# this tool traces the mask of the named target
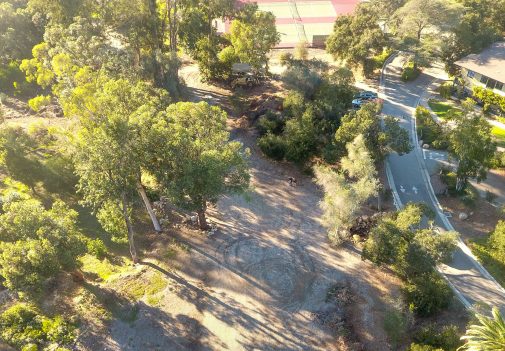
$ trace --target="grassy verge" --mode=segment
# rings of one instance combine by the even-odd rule
[[[460,109],[456,108],[450,104],[437,101],[433,100],[429,100],[428,104],[433,112],[442,120],[447,119],[452,116],[457,116],[462,114],[460,113],[462,113]]]
[[[497,142],[499,146],[505,147],[505,129],[495,126],[494,126],[492,130],[492,134]]]
[[[505,261],[499,258],[493,250],[489,246],[487,238],[481,238],[470,241],[469,245],[473,253],[477,256],[479,260],[483,265],[489,272],[501,285],[505,287]]]

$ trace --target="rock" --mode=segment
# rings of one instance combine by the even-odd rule
[[[195,214],[194,216],[192,216],[191,215],[190,220],[192,224],[197,224],[198,220],[198,218]]]
[[[458,218],[461,220],[467,220],[469,218],[468,214],[464,212],[460,212]]]
[[[428,144],[423,144],[422,148],[425,149],[430,149],[430,145]]]

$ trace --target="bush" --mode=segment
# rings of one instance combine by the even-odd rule
[[[419,75],[420,71],[414,61],[409,61],[404,65],[402,73],[401,78],[404,82],[411,81],[415,80]]]
[[[491,168],[505,168],[505,152],[497,151],[496,151],[495,155],[492,161],[492,164]]]
[[[478,192],[474,187],[469,184],[463,191],[461,198],[462,201],[467,207],[474,208],[479,197],[479,193]]]
[[[39,112],[43,107],[48,106],[51,102],[51,97],[49,96],[45,96],[41,95],[31,99],[28,102],[29,107],[35,112]]]
[[[269,110],[266,114],[260,117],[256,125],[258,131],[260,136],[262,136],[270,132],[273,134],[278,135],[282,133],[284,126],[284,121],[280,117],[280,116],[276,114]]]
[[[4,66],[0,66],[0,85],[1,91],[5,93],[10,94],[25,96],[31,96],[35,95],[39,88],[36,84],[31,83],[27,83],[25,74],[21,71],[19,67],[19,63],[15,61],[11,61],[8,65]]]
[[[386,60],[392,55],[393,51],[393,50],[389,48],[385,48],[381,54],[377,55],[373,58],[375,64],[375,68],[377,69],[381,69],[383,66]]]
[[[505,221],[499,221],[494,231],[491,235],[489,239],[489,247],[493,250],[495,255],[501,259],[501,261],[505,262]]]
[[[439,93],[443,98],[448,99],[451,97],[453,89],[453,83],[451,82],[445,82],[439,86],[437,90],[438,90]]]
[[[441,149],[447,149],[449,145],[448,139],[442,128],[438,123],[434,121],[429,110],[419,105],[416,110],[416,119],[418,136],[423,140],[423,143],[431,144],[434,148]]]
[[[286,124],[285,130],[283,135],[286,141],[286,152],[285,156],[287,160],[299,163],[303,163],[316,153],[317,149],[317,136],[313,118],[313,109],[309,107],[301,117],[289,120]]]
[[[72,343],[75,339],[75,326],[69,323],[60,316],[49,318],[40,314],[34,307],[23,303],[19,303],[4,311],[0,316],[0,339],[13,346],[23,350],[37,350],[38,346],[43,347],[53,343],[57,343],[61,345],[67,345]]]
[[[293,56],[291,53],[287,52],[283,52],[280,56],[280,61],[281,65],[286,66],[290,65],[293,60]]]
[[[390,310],[392,311],[387,311],[384,317],[384,329],[386,332],[393,347],[395,348],[398,344],[403,338],[407,329],[407,320],[402,312],[397,310]]]
[[[108,252],[106,247],[102,240],[98,239],[91,239],[87,240],[86,244],[88,253],[98,258],[98,259],[102,259],[106,257]]]
[[[452,325],[445,326],[441,328],[440,326],[434,324],[430,324],[419,331],[413,337],[414,341],[420,344],[428,345],[434,348],[439,348],[445,351],[454,351],[462,344],[460,340],[460,334],[458,329],[456,326]]]
[[[286,144],[283,137],[275,135],[271,133],[267,133],[267,134],[258,139],[258,145],[263,153],[268,157],[279,161],[284,159],[286,152]]]
[[[452,296],[452,292],[450,288],[443,278],[435,271],[432,271],[409,279],[404,288],[405,297],[411,311],[422,317],[430,316],[449,306]]]

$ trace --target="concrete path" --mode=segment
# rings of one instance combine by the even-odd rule
[[[430,72],[424,72],[413,82],[403,83],[400,79],[402,57],[397,57],[386,65],[383,74],[381,85],[381,96],[384,100],[384,106],[383,113],[401,118],[401,126],[409,131],[412,143],[415,147],[411,153],[401,156],[395,154],[389,155],[386,165],[388,177],[394,196],[398,208],[402,207],[409,202],[424,202],[437,212],[435,224],[443,230],[454,230],[448,219],[444,214],[432,189],[424,156],[417,137],[414,112],[427,88],[435,78]],[[456,294],[465,306],[469,308],[476,303],[482,302],[491,306],[498,306],[505,312],[505,291],[478,262],[464,243],[460,241],[452,262],[439,268],[444,274]]]

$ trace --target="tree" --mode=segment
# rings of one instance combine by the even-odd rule
[[[140,195],[156,231],[162,230],[153,211],[142,182],[142,170],[148,168],[150,145],[144,136],[152,125],[152,118],[156,115],[154,111],[160,110],[166,105],[165,96],[162,92],[150,88],[148,84],[120,79],[112,79],[102,74],[92,74],[84,79],[85,84],[75,89],[72,94],[63,101],[66,115],[79,118],[79,130],[71,140],[75,148],[74,157],[76,172],[80,176],[79,187],[84,196],[84,202],[99,210],[105,206],[114,206],[107,211],[115,214],[120,210],[128,232],[130,251],[133,261],[137,263],[137,255],[134,240],[134,233],[131,217],[132,205],[136,194]],[[166,158],[171,155],[159,155]]]
[[[157,176],[158,180],[169,196],[175,203],[189,210],[197,212],[201,229],[207,229],[206,213],[207,205],[216,202],[220,196],[229,193],[241,193],[248,187],[249,181],[248,165],[247,161],[249,150],[244,150],[241,143],[234,141],[229,141],[230,135],[226,128],[227,114],[218,107],[211,106],[204,102],[197,103],[181,102],[168,107],[165,113],[161,115],[162,121],[155,127],[157,135],[171,135],[168,139],[173,148],[173,159],[152,164],[150,171]],[[164,152],[162,147],[159,152]]]
[[[485,179],[493,158],[496,151],[496,145],[491,136],[491,127],[483,116],[467,112],[465,116],[460,118],[455,121],[455,126],[449,133],[450,151],[458,163],[456,191],[461,191],[465,188],[470,178],[476,179],[479,182]]]
[[[12,290],[19,291],[29,294],[35,294],[39,292],[45,280],[54,276],[62,270],[72,270],[78,266],[77,258],[85,252],[83,239],[77,228],[77,213],[69,208],[61,201],[55,202],[50,210],[46,210],[39,201],[32,199],[21,199],[2,204],[3,212],[0,216],[0,274],[5,280],[5,285]]]
[[[504,31],[503,20],[503,11],[505,7],[505,0],[459,0],[458,2],[464,6],[464,12],[459,21],[452,29],[449,36],[443,42],[441,55],[447,71],[452,75],[456,75],[460,69],[454,65],[454,62],[469,54],[479,52],[494,42],[500,39],[501,35]]]
[[[32,21],[26,8],[15,2],[0,2],[0,66],[5,65],[12,61],[17,61],[29,57],[33,46],[42,40],[42,34]]]
[[[274,46],[280,42],[280,35],[277,31],[275,23],[275,16],[269,12],[257,11],[252,17],[250,21],[246,21],[242,19],[236,19],[232,21],[230,31],[229,38],[231,43],[234,48],[235,52],[242,62],[251,64],[254,68],[261,69],[264,65],[267,72],[268,70],[268,59],[267,54]]]
[[[465,335],[461,338],[466,343],[457,350],[482,351],[497,351],[505,349],[505,321],[499,309],[495,307],[492,309],[492,318],[487,317],[480,314],[475,315],[479,323],[471,325],[467,330]]]
[[[397,10],[395,16],[400,19],[400,25],[398,29],[401,36],[412,36],[420,43],[424,31],[430,28],[435,28],[442,31],[451,28],[454,24],[458,23],[459,15],[462,9],[460,6],[451,1],[435,0],[426,1],[422,0],[408,0],[404,6]]]
[[[381,124],[380,118],[378,114],[378,105],[371,103],[367,103],[360,110],[351,112],[343,117],[341,121],[341,125],[335,135],[335,141],[341,147],[360,134],[365,135],[367,147],[374,159],[378,161],[383,159],[389,152],[395,151],[401,154],[410,152],[411,148],[409,136],[408,132],[399,126],[399,120],[393,117],[385,117],[384,128]]]
[[[348,156],[342,159],[342,172],[336,172],[325,166],[318,166],[314,168],[317,184],[323,188],[324,193],[324,197],[320,205],[323,211],[322,221],[324,226],[328,229],[328,235],[331,241],[335,244],[339,244],[349,237],[349,230],[359,211],[364,202],[369,198],[377,195],[379,182],[376,178],[377,174],[372,157],[367,149],[363,136],[360,135],[355,138],[353,142],[347,145],[348,152]]]
[[[346,60],[352,65],[365,67],[366,60],[381,52],[386,44],[386,37],[379,25],[379,19],[377,13],[371,5],[366,3],[360,3],[354,14],[350,15],[339,16],[336,20],[333,32],[329,37],[326,43],[327,52],[333,55],[334,59]]]

